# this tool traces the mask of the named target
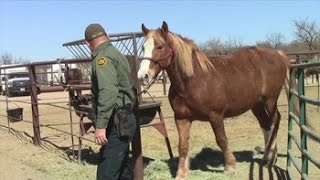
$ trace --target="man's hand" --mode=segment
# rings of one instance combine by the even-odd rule
[[[96,129],[95,132],[95,136],[94,134],[95,140],[95,142],[100,145],[103,145],[107,143],[108,141],[106,135],[106,129]]]

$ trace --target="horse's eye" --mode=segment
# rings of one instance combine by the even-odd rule
[[[156,49],[160,50],[164,47],[161,45],[160,45],[156,47],[158,48]]]

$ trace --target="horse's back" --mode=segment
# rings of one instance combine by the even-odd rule
[[[277,99],[284,83],[287,71],[287,59],[284,53],[275,49],[255,47],[245,47],[232,54],[212,57],[209,58],[213,66],[212,70],[207,73],[202,71],[199,65],[195,67],[196,75],[183,83],[184,92],[176,93],[177,89],[175,84],[170,87],[169,99],[176,115],[187,116],[191,116],[200,114],[205,116],[209,112],[215,111],[223,113],[225,117],[229,117],[239,115],[254,107],[257,103],[265,101],[268,99]],[[181,104],[185,104],[185,108],[183,109]],[[179,100],[179,103],[175,102]]]
[[[223,84],[220,93],[215,93],[221,96],[224,94],[226,107],[225,108],[228,115],[232,116],[240,114],[251,108],[255,103],[271,98],[277,98],[279,95],[287,73],[287,58],[279,51],[275,49],[255,47],[245,47],[232,54],[214,57],[210,58],[214,65],[215,69],[212,74],[212,77]],[[218,75],[221,79],[216,79]],[[216,81],[215,84],[219,84]]]
[[[247,77],[248,80],[257,80],[260,78],[264,79],[264,81],[268,81],[278,80],[283,82],[287,71],[289,60],[282,51],[276,49],[261,47],[250,46],[242,48],[232,54],[212,57],[209,58],[214,65],[216,73],[223,74],[230,74],[230,78],[239,78],[239,74],[241,76]]]
[[[277,98],[279,95],[282,87],[285,81],[286,76],[290,65],[289,60],[283,51],[276,49],[260,47],[256,47],[257,58],[252,58],[255,62],[257,67],[259,67],[262,77],[262,88],[261,90],[263,95],[270,98]]]

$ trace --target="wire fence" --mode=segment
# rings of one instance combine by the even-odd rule
[[[42,128],[41,133],[43,135],[48,135],[55,136],[52,134],[62,133],[67,135],[71,137],[72,151],[73,160],[77,159],[75,153],[74,155],[76,145],[73,138],[77,138],[81,141],[84,140],[91,143],[95,143],[96,142],[80,133],[80,127],[79,129],[79,133],[74,133],[74,126],[80,125],[80,120],[74,121],[74,114],[78,113],[86,116],[90,115],[87,112],[76,110],[69,104],[71,102],[64,100],[69,97],[60,97],[48,95],[50,96],[47,98],[42,97],[38,100],[44,102],[38,102],[37,104],[40,110],[42,109],[49,110],[46,112],[42,112],[37,115],[41,117],[38,126]],[[30,128],[24,129],[28,126],[23,125],[19,125],[19,127],[13,127],[12,124],[20,123],[32,124],[34,127],[35,125],[32,118],[27,118],[26,116],[21,119],[16,117],[10,116],[3,111],[4,113],[0,113],[0,119],[5,120],[6,117],[8,125],[3,126],[8,128],[9,132],[13,130],[17,130],[23,126],[23,131],[27,132],[33,130]],[[8,103],[9,107],[13,105],[16,107],[23,107],[26,112],[27,110],[29,114],[32,113],[32,103],[23,97],[6,98],[4,99],[0,99],[0,104]],[[62,111],[69,112],[69,122],[60,122],[61,120],[54,119],[58,114],[64,119],[68,119],[66,113],[62,117]],[[158,97],[152,97],[152,92],[147,92],[150,94],[146,94],[147,99],[153,99],[154,102]],[[164,116],[164,119],[173,119],[173,116]],[[45,129],[53,130],[49,132]],[[41,141],[44,141],[44,138],[41,138]],[[48,106],[48,108],[44,108],[44,106]],[[66,127],[70,127],[69,131]],[[50,94],[49,92],[44,94]],[[53,110],[57,108],[57,111]],[[65,142],[59,142],[62,143],[67,143]],[[42,122],[45,121],[46,123]],[[140,127],[143,128],[143,126]]]
[[[63,123],[47,123],[49,124],[41,123],[37,124],[39,127],[53,130],[56,132],[60,132],[68,135],[71,136],[72,147],[73,155],[73,159],[76,159],[74,152],[75,151],[74,146],[75,148],[74,138],[78,138],[92,143],[96,143],[94,141],[88,138],[84,137],[83,136],[80,132],[78,134],[74,132],[74,125],[79,125],[79,122],[73,122],[73,120],[72,113],[76,112],[85,116],[89,115],[87,114],[89,113],[73,109],[69,103],[69,108],[64,105],[59,105],[59,103],[68,103],[68,101],[58,101],[56,102],[39,102],[38,105],[41,106],[49,106],[49,110],[50,109],[54,108],[59,110],[58,111],[64,110],[69,111],[70,116],[69,118],[69,122]],[[23,123],[31,124],[35,127],[34,121],[25,117],[20,117],[16,115],[13,115],[8,113],[9,109],[7,109],[7,114],[1,114],[0,112],[0,117],[4,117],[3,119],[7,118],[7,128],[9,129],[9,133],[13,129],[11,126],[12,123],[22,122]],[[9,104],[15,104],[15,106],[23,106],[30,105],[33,103],[23,100],[0,100],[0,103],[5,102]],[[39,112],[39,116],[46,117],[46,121],[49,122],[54,122],[54,120],[50,118],[49,114],[40,114]],[[64,128],[60,127],[62,126],[69,126],[70,130],[69,131]],[[46,131],[45,130],[41,133],[45,133]],[[24,127],[25,129],[25,126],[21,126]]]

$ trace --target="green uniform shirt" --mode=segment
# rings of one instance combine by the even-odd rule
[[[101,44],[96,50],[92,52],[93,61],[92,62],[92,70],[91,79],[92,87],[91,87],[93,99],[93,108],[96,118],[96,128],[107,128],[108,124],[114,108],[116,104],[120,107],[124,107],[124,104],[133,103],[135,97],[134,96],[133,86],[130,77],[130,67],[127,58],[123,55],[108,41]]]

